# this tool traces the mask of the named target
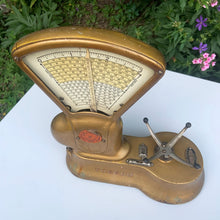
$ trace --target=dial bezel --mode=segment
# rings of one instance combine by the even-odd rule
[[[20,67],[62,110],[65,114],[69,115],[73,114],[55,95],[36,75],[24,62],[23,58],[29,54],[35,52],[54,48],[77,47],[101,50],[121,55],[122,56],[127,57],[143,64],[152,69],[153,69],[154,73],[152,77],[119,109],[110,116],[116,119],[118,118],[133,104],[148,90],[162,77],[165,71],[165,62],[161,53],[154,48],[138,40],[117,32],[107,30],[76,27],[62,27],[58,28],[47,29],[28,35],[17,42],[12,49],[12,55],[15,61]]]

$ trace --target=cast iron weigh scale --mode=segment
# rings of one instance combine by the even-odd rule
[[[39,31],[26,36],[18,41],[12,49],[12,55],[15,61],[20,67],[63,111],[54,118],[51,125],[51,131],[56,140],[66,146],[67,152],[66,160],[69,170],[75,175],[81,178],[105,182],[136,187],[155,200],[162,202],[174,204],[182,203],[192,200],[201,190],[204,180],[203,160],[200,152],[194,143],[182,135],[192,124],[186,123],[185,127],[178,134],[170,132],[161,132],[154,135],[147,118],[143,120],[152,136],[146,137],[138,137],[122,135],[122,126],[121,115],[154,85],[163,75],[165,71],[165,62],[160,52],[154,48],[138,40],[114,31],[91,28],[71,27],[60,27]]]

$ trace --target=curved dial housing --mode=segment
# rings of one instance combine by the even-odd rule
[[[12,50],[13,57],[20,67],[60,106],[62,110],[68,114],[75,112],[81,111],[102,112],[107,115],[119,117],[128,108],[149,89],[152,85],[156,83],[163,74],[165,70],[165,65],[162,55],[155,49],[137,40],[114,31],[110,31],[99,29],[64,27],[44,30],[27,36],[16,43]]]
[[[101,50],[81,48],[57,48],[33,53],[23,58],[23,62],[44,82],[65,105],[70,107],[70,111],[79,111],[83,109],[89,109],[92,111],[101,111],[109,115],[111,115],[127,102],[131,96],[135,94],[141,87],[148,80],[154,75],[154,71],[148,67],[138,62],[117,54]]]

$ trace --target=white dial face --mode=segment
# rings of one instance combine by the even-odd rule
[[[154,70],[138,62],[124,56],[102,50],[81,48],[56,48],[32,53],[23,58],[23,62],[29,67],[60,100],[64,105],[69,106],[71,111],[75,112],[87,109],[94,111],[100,111],[105,113],[111,115],[123,105],[154,75]]]

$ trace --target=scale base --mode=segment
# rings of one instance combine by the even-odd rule
[[[185,153],[187,148],[193,149],[196,155],[196,164],[199,164],[199,168],[190,167],[173,159],[169,159],[165,160],[161,157],[154,160],[152,163],[134,164],[129,163],[130,158],[136,158],[132,160],[140,161],[140,155],[138,155],[138,150],[141,145],[147,146],[147,154],[151,157],[154,155],[157,148],[153,139],[151,136],[147,137],[141,137],[123,136],[124,141],[130,146],[130,150],[127,155],[119,160],[114,160],[114,161],[103,159],[86,157],[77,152],[77,153],[71,148],[67,148],[67,155],[66,159],[69,170],[78,177],[86,179],[121,185],[136,187],[153,199],[163,203],[176,204],[184,203],[189,201],[196,197],[201,190],[204,182],[204,177],[203,162],[201,154],[196,146],[190,140],[183,136],[174,147],[175,154],[180,158],[185,159]],[[174,137],[177,133],[165,132],[157,133],[157,137],[165,142],[167,142]]]

